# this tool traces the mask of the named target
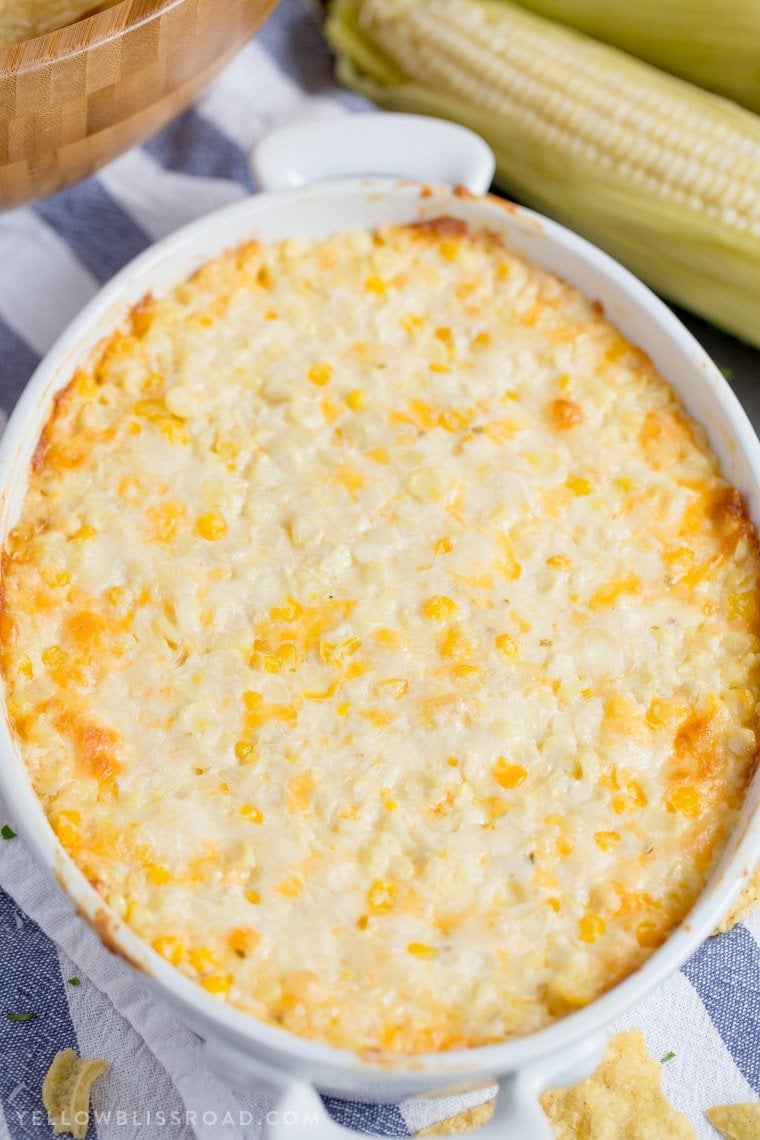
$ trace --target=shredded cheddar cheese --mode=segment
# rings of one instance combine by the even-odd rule
[[[302,1035],[343,1047],[413,1053],[482,1044],[530,1031],[592,1000],[641,965],[691,908],[724,845],[754,768],[760,686],[760,557],[740,499],[725,483],[702,434],[652,367],[577,291],[509,251],[497,238],[448,221],[239,249],[214,260],[164,298],[148,299],[58,399],[40,442],[26,499],[3,562],[2,657],[9,714],[31,777],[60,839],[111,907],[166,959],[220,999]]]

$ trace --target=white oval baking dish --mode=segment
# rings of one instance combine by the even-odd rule
[[[253,162],[260,181],[269,190],[201,219],[152,247],[116,276],[85,309],[42,362],[16,408],[0,444],[0,539],[3,543],[21,508],[30,463],[54,396],[147,292],[161,295],[223,249],[252,238],[270,241],[297,235],[323,236],[348,229],[417,221],[446,214],[497,232],[512,246],[601,302],[607,315],[631,341],[643,348],[680,396],[690,414],[705,427],[727,477],[742,494],[754,524],[760,527],[760,443],[733,393],[714,364],[669,309],[628,272],[589,243],[533,212],[472,193],[486,191],[493,170],[492,157],[481,140],[460,128],[411,117],[368,115],[336,118],[287,128],[261,143]],[[309,1041],[260,1022],[213,997],[163,960],[113,914],[56,840],[30,783],[5,717],[0,725],[0,787],[31,850],[109,947],[142,971],[148,983],[205,1040],[209,1063],[220,1076],[240,1088],[268,1086],[277,1096],[277,1111],[269,1115],[265,1135],[334,1140],[349,1134],[327,1116],[315,1087],[347,1099],[392,1102],[412,1095],[499,1084],[495,1118],[478,1133],[478,1137],[538,1140],[552,1135],[537,1098],[547,1086],[577,1081],[595,1066],[603,1049],[605,1027],[677,968],[712,930],[760,856],[760,778],[755,779],[740,820],[713,878],[688,918],[642,968],[591,1005],[532,1035],[470,1050],[379,1061]],[[452,181],[467,186],[469,194],[388,178],[358,178],[313,182],[351,169]]]

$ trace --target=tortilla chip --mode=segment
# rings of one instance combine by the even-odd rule
[[[728,1140],[756,1140],[760,1135],[760,1102],[749,1103],[715,1107],[707,1110],[705,1114],[713,1126]]]
[[[554,1128],[557,1140],[577,1140],[582,1137],[597,1140],[658,1140],[696,1140],[696,1134],[686,1117],[671,1106],[661,1091],[661,1065],[647,1053],[645,1041],[639,1030],[618,1034],[609,1040],[603,1061],[592,1075],[574,1086],[546,1091],[541,1098],[542,1105]]]
[[[753,873],[733,907],[716,929],[716,933],[725,933],[744,918],[747,914],[760,904],[760,866],[758,866]]]
[[[546,1091],[541,1098],[541,1103],[553,1127],[557,1140],[655,1140],[696,1140],[696,1134],[686,1117],[671,1106],[661,1091],[661,1065],[648,1055],[642,1033],[636,1030],[617,1035],[609,1040],[603,1061],[592,1075],[574,1086]],[[492,1116],[495,1102],[491,1101],[423,1130],[417,1136],[468,1132],[485,1124]],[[760,1131],[752,1135],[758,1140]],[[750,1133],[741,1133],[741,1140]]]
[[[495,1100],[491,1100],[437,1124],[427,1127],[416,1133],[417,1136],[423,1136],[443,1134],[443,1135],[469,1132],[482,1126],[490,1120],[495,1106]]]
[[[42,1100],[55,1134],[69,1133],[77,1140],[85,1140],[89,1121],[89,1101],[91,1085],[108,1067],[107,1061],[80,1059],[72,1048],[57,1052],[44,1079],[42,1087]]]

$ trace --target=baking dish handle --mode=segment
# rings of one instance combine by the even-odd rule
[[[275,1102],[262,1121],[261,1140],[345,1140],[363,1135],[334,1121],[316,1090],[307,1080],[292,1077],[270,1065],[255,1059],[221,1043],[206,1045],[208,1065],[222,1080],[246,1091],[255,1086],[268,1089]],[[591,1073],[600,1062],[605,1046],[604,1036],[594,1036],[574,1047],[570,1056],[566,1050],[537,1062],[502,1080],[498,1086],[496,1106],[492,1118],[473,1134],[475,1140],[553,1140],[553,1130],[540,1105],[539,1095],[548,1088],[576,1083]]]
[[[336,178],[369,176],[407,179],[438,185],[461,186],[474,194],[484,194],[490,186],[495,167],[494,153],[479,135],[457,124],[425,116],[376,112],[369,112],[325,117],[293,124],[272,131],[256,144],[251,157],[253,175],[262,190],[283,190]]]

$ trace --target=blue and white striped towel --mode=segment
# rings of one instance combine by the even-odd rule
[[[147,144],[128,153],[89,180],[50,199],[0,216],[0,408],[9,413],[42,354],[101,284],[150,243],[195,217],[253,191],[248,162],[250,148],[269,127],[316,115],[335,115],[364,105],[361,99],[336,90],[317,25],[294,0],[285,0],[256,41],[245,48],[198,104]],[[68,1047],[112,1062],[95,1088],[89,1140],[255,1140],[269,1105],[264,1097],[242,1097],[228,1090],[205,1068],[199,1041],[145,991],[139,978],[101,947],[31,860],[20,838],[0,842],[0,1140],[38,1140],[51,1134],[40,1103],[40,1082],[56,1050]],[[727,935],[710,940],[673,979],[624,1018],[616,1028],[642,1027],[654,1057],[676,1054],[663,1068],[664,1086],[671,1101],[690,1116],[700,1137],[716,1136],[701,1114],[707,1105],[756,1099],[760,1090],[760,913]],[[376,1107],[330,1104],[338,1118],[360,1130],[401,1137],[467,1106],[461,1100]],[[722,363],[731,363],[739,381],[758,374],[760,358],[700,326]],[[35,1012],[33,1021],[8,1021],[7,1012]],[[14,823],[0,801],[0,825]]]

